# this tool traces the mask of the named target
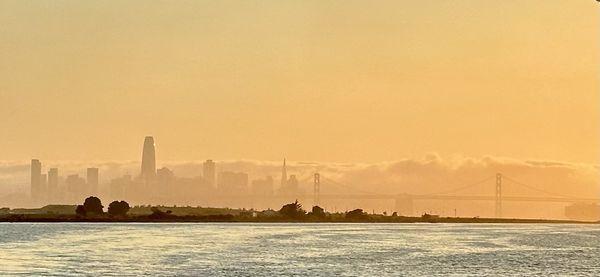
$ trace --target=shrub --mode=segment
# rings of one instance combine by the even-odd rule
[[[358,220],[367,218],[367,214],[362,211],[364,210],[360,209],[357,209],[347,212],[345,216],[347,219]]]
[[[114,201],[109,204],[108,208],[108,212],[110,215],[117,216],[125,216],[130,209],[130,208],[129,204],[125,201]]]
[[[293,203],[287,204],[283,206],[282,207],[279,212],[283,217],[294,219],[298,219],[303,217],[306,213],[302,208],[302,206],[297,200]]]
[[[89,196],[91,197],[86,198],[83,205],[87,214],[102,214],[103,212],[103,207],[101,201],[98,197],[93,196]]]
[[[76,215],[85,217],[87,213],[86,212],[86,211],[83,205],[77,205],[77,206],[75,211]]]

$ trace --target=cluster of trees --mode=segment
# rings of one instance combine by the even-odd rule
[[[104,214],[103,206],[101,200],[97,197],[91,196],[86,198],[83,205],[78,205],[75,211],[78,216],[86,217],[87,216],[98,216]],[[109,215],[114,216],[125,216],[130,209],[129,204],[125,201],[114,201],[109,204],[107,211]]]
[[[311,211],[307,213],[302,207],[302,205],[296,200],[295,202],[288,204],[284,205],[279,211],[279,213],[282,217],[290,219],[299,220],[308,217],[325,218],[327,215],[324,210],[324,209],[318,206],[313,206]],[[351,220],[363,220],[368,219],[368,214],[361,209],[356,209],[345,213],[345,218]]]
[[[346,213],[345,217],[349,219],[356,220],[362,220],[368,218],[368,214],[366,213],[361,209],[356,209]]]
[[[305,211],[300,203],[296,200],[295,202],[284,205],[278,212],[282,218],[294,220],[315,219],[319,220],[329,218],[334,215],[326,213],[324,209],[318,206],[313,206],[310,212]],[[79,217],[95,217],[105,215],[104,208],[100,199],[94,196],[87,197],[82,205],[77,205],[75,212]],[[112,217],[125,217],[131,208],[126,201],[113,201],[108,205],[107,214]],[[151,207],[152,214],[147,217],[151,219],[169,219],[178,218],[170,210],[162,211],[156,207]],[[343,216],[348,220],[357,221],[369,219],[369,215],[361,209],[357,209],[346,212]],[[206,218],[213,220],[229,220],[233,219],[233,215],[226,215],[226,218],[212,215],[215,218]],[[396,216],[395,212],[392,216]]]
[[[282,217],[292,219],[302,219],[308,216],[322,218],[326,216],[324,209],[318,206],[314,206],[311,211],[307,213],[302,207],[302,205],[296,200],[295,202],[288,204],[284,205],[279,211],[279,213]]]

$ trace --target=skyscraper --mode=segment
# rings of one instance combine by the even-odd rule
[[[57,194],[58,186],[58,168],[50,168],[47,175],[47,185],[48,197],[50,201],[56,201],[58,193]]]
[[[77,174],[71,174],[73,175],[68,175],[64,182],[65,182],[66,192],[66,198],[65,200],[70,202],[79,201],[85,197],[89,196],[88,192],[86,188],[86,180],[82,178]]]
[[[41,189],[41,168],[42,166],[40,161],[36,159],[32,159],[31,162],[31,198],[34,200],[40,200],[42,192]]]
[[[161,188],[169,188],[169,184],[170,186],[175,178],[174,172],[169,169],[165,167],[162,168],[157,170],[157,181]]]
[[[269,196],[273,195],[273,191],[274,179],[270,176],[268,176],[264,179],[257,179],[252,181],[252,194],[256,196]]]
[[[286,159],[284,157],[283,163],[281,179],[280,184],[282,188],[285,187],[286,187],[288,178],[287,177]]]
[[[152,136],[147,136],[144,141],[141,170],[141,176],[146,182],[151,181],[155,179],[156,175],[155,147],[154,140]]]
[[[291,174],[287,184],[287,189],[291,191],[295,192],[297,191],[299,186],[299,182],[296,176],[297,175]]]
[[[39,190],[40,194],[38,199],[41,200],[47,200],[47,175],[45,174],[40,174],[40,181]]]
[[[87,172],[86,176],[87,180],[87,185],[90,193],[94,194],[98,192],[99,176],[99,169],[97,168],[87,168]]]
[[[219,189],[223,192],[228,193],[232,193],[236,194],[243,193],[247,190],[248,184],[248,174],[243,172],[238,172],[224,171],[219,173]]]
[[[211,160],[206,160],[203,164],[203,177],[207,184],[211,186],[215,186],[216,181],[215,178],[216,178],[215,171],[215,163]]]

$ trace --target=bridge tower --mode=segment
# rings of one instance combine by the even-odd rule
[[[314,191],[313,206],[318,206],[320,203],[320,198],[319,200],[320,192],[320,175],[319,173],[315,173],[314,176]]]
[[[495,217],[497,218],[501,218],[502,216],[502,174],[497,172],[496,176],[495,197]]]

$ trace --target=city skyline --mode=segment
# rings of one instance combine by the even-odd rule
[[[48,174],[42,174],[43,165],[39,159],[32,159],[30,167],[30,191],[29,198],[33,204],[45,203],[56,203],[72,201],[89,194],[98,194],[100,182],[98,168],[87,168],[85,180],[74,174],[69,175],[65,178],[59,175],[59,168],[48,168]],[[157,168],[154,136],[146,136],[142,148],[140,173],[135,175],[126,174],[110,180],[109,185],[109,190],[108,194],[112,197],[121,198],[125,197],[124,191],[139,195],[141,191],[154,193],[153,197],[161,197],[175,189],[180,190],[174,185],[177,181],[176,177],[172,171],[166,167]],[[272,176],[267,176],[263,179],[256,179],[249,183],[248,174],[243,172],[235,172],[221,169],[217,171],[216,163],[209,159],[202,163],[202,173],[193,177],[201,179],[194,181],[199,185],[205,186],[209,189],[217,189],[221,193],[256,193],[272,195],[275,191]],[[298,183],[295,175],[291,175],[288,181],[286,173],[286,163],[284,158],[282,169],[284,173],[281,178],[279,191],[292,194],[297,193]]]
[[[158,166],[161,162],[157,160],[154,137],[146,135],[141,148],[141,161],[138,165],[138,171],[120,176],[112,176],[98,180],[102,173],[97,167],[87,167],[85,178],[69,173],[64,177],[58,174],[60,168],[44,167],[40,160],[31,159],[30,192],[31,203],[69,203],[87,195],[95,194],[112,199],[130,199],[133,203],[162,204],[166,203],[195,205],[212,203],[213,206],[274,208],[284,199],[290,198],[315,199],[316,195],[312,194],[313,173],[322,173],[325,180],[337,179],[323,187],[326,195],[345,193],[360,195],[379,194],[397,202],[366,204],[374,210],[393,210],[402,214],[413,214],[420,206],[405,198],[406,193],[421,194],[447,188],[452,189],[462,185],[455,182],[441,187],[437,184],[423,190],[411,188],[410,184],[417,184],[419,188],[428,183],[427,179],[433,172],[423,171],[427,164],[443,165],[440,156],[432,155],[420,164],[405,163],[406,171],[390,184],[378,184],[373,187],[354,182],[340,186],[340,182],[348,182],[348,180],[320,164],[293,163],[292,172],[288,174],[288,162],[285,158],[269,172],[256,173],[243,168],[219,167],[219,161],[208,159],[201,163],[192,174],[177,176],[173,170],[164,166]],[[592,173],[589,185],[564,191],[564,182],[579,182],[574,179],[565,179],[559,175],[553,176],[563,179],[557,181],[559,186],[542,183],[539,189],[548,190],[552,193],[566,193],[572,197],[595,198],[600,190],[596,182],[596,176]],[[496,171],[505,172],[513,176],[522,175],[522,169],[515,171],[516,164],[503,164],[489,159],[492,164],[485,174]],[[508,187],[508,200],[512,196],[537,196],[530,191]],[[450,213],[449,208],[429,203],[429,212],[433,210],[443,213]],[[567,164],[547,164],[531,161],[529,166],[556,168]],[[346,201],[329,200],[329,207],[348,205]],[[47,196],[39,198],[41,185],[49,189],[43,192]],[[472,214],[464,205],[455,205],[462,207],[463,213]],[[480,178],[482,173],[477,173],[468,178]],[[247,195],[247,200],[238,199],[243,195]],[[273,178],[279,170],[280,178]],[[369,176],[370,179],[377,180],[376,176]],[[234,201],[225,200],[234,196]],[[555,214],[547,217],[562,217]],[[48,174],[41,173],[46,168]],[[573,174],[565,172],[569,177]]]

